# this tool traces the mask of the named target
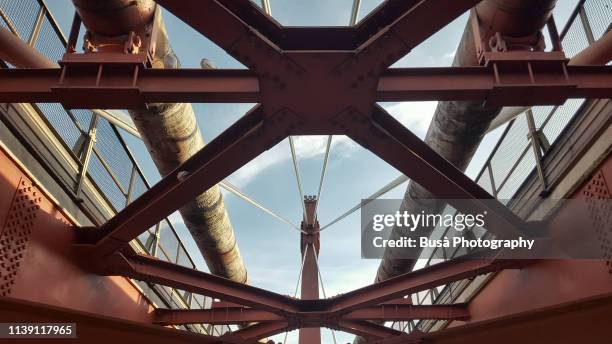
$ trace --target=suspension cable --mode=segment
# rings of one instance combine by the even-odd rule
[[[296,225],[287,219],[275,213],[259,203],[247,195],[235,186],[227,181],[223,181],[219,183],[222,188],[242,199],[257,208],[270,215],[276,219],[305,234],[307,233]]]
[[[330,150],[332,141],[332,135],[328,135],[326,149],[323,164],[320,180],[317,196],[316,200],[317,202],[315,206],[315,214],[317,214],[316,210],[317,210],[320,202],[320,198],[323,184],[325,176],[326,176],[326,171],[328,163]]]
[[[289,136],[289,141],[291,153],[297,184],[300,201],[303,211],[303,215],[305,218],[306,214],[306,210],[304,202],[304,193],[303,195],[301,180],[299,170],[294,143],[293,138],[292,136]]]
[[[308,251],[308,244],[307,246],[306,244],[304,253],[303,255],[297,282],[296,285],[296,287],[294,293],[294,298],[298,297],[297,296],[298,291],[301,279],[304,266],[305,262],[306,255]],[[286,330],[283,342],[283,344],[285,344],[287,339],[288,332]]]
[[[315,249],[315,251],[314,255],[319,279],[321,284],[321,288],[323,295],[324,298],[327,298],[324,286],[323,278],[322,277],[321,270],[318,259],[318,256]],[[336,332],[332,329],[328,329],[331,331],[333,339],[334,344],[337,344],[335,333]],[[314,249],[314,244],[312,244],[313,246],[313,251]]]
[[[387,184],[377,191],[369,196],[364,202],[361,202],[338,217],[320,229],[321,231],[329,227],[343,219],[362,207],[363,206],[368,204],[372,201],[392,190],[408,180],[408,177],[401,175],[395,179],[391,182]]]

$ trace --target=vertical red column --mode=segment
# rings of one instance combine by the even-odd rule
[[[302,279],[301,290],[301,299],[319,299],[318,270],[317,260],[320,246],[319,235],[320,226],[316,216],[316,207],[317,201],[315,196],[305,196],[304,200],[305,208],[304,218],[301,225],[302,230],[307,233],[301,233],[301,251],[304,262],[301,279]],[[321,344],[321,333],[320,328],[304,328],[299,330],[299,344]]]

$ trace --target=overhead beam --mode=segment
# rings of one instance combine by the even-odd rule
[[[0,69],[0,102],[59,102],[70,108],[126,108],[132,106],[141,106],[146,102],[210,102],[255,103],[261,101],[258,79],[254,74],[246,70],[198,69],[142,69],[136,74],[127,70],[113,72],[107,66],[97,85],[98,68],[74,69],[69,71],[60,84],[61,69]],[[376,101],[480,100],[492,105],[514,106],[556,104],[564,101],[568,98],[612,98],[612,66],[571,66],[567,67],[567,80],[560,71],[543,71],[532,84],[527,73],[508,71],[506,78],[514,83],[496,83],[493,69],[485,67],[458,67],[389,69],[380,77],[375,97]]]
[[[389,102],[393,101],[456,100],[484,100],[491,106],[532,105],[561,104],[568,98],[608,98],[612,96],[612,66],[566,66],[567,77],[560,64],[554,69],[540,69],[533,80],[527,72],[527,61],[523,61],[524,69],[519,68],[506,70],[498,75],[497,82],[495,69],[484,67],[409,68],[392,68],[383,73],[378,84],[376,100]]]
[[[155,309],[155,323],[165,325],[207,324],[222,325],[277,321],[287,320],[283,316],[267,311],[242,307],[220,307],[222,308],[177,310],[173,309]],[[361,308],[340,317],[345,320],[374,320],[397,321],[406,321],[420,319],[451,320],[469,320],[469,312],[466,304],[434,305],[416,305],[404,304],[398,305],[388,304]],[[311,313],[305,312],[292,313],[291,318],[299,323],[302,318],[309,324],[318,324],[322,326],[333,326],[334,321],[328,318],[326,312]]]
[[[126,258],[126,264],[120,268],[116,268],[114,273],[139,280],[155,283],[211,297],[277,314],[286,314],[298,311],[298,306],[295,300],[279,294],[237,282],[176,264],[145,256],[138,255]]]
[[[479,254],[473,254],[459,260],[455,259],[437,264],[355,290],[341,295],[331,300],[328,310],[332,312],[344,313],[353,311],[360,308],[371,306],[429,289],[455,281],[505,269],[521,268],[530,262],[523,260],[501,260],[492,255],[486,258]]]
[[[146,103],[173,102],[202,102],[255,103],[260,101],[258,80],[254,74],[246,70],[192,69],[135,69],[136,65],[125,66],[93,64],[85,68],[69,68],[62,76],[62,69],[0,69],[0,102],[59,102],[70,108],[104,108],[109,109],[140,108]]]
[[[420,139],[390,115],[381,106],[375,105],[371,119],[364,117],[362,121],[353,121],[350,115],[339,119],[352,129],[348,136],[361,145],[374,153],[434,194],[440,199],[446,200],[457,209],[472,214],[479,213],[484,214],[487,230],[495,234],[499,238],[514,238],[524,235],[534,235],[526,227],[525,223],[472,180],[466,176],[449,162],[441,157]]]
[[[96,260],[114,253],[142,233],[158,223],[188,201],[217,183],[245,164],[282,140],[286,136],[279,136],[275,131],[284,132],[296,123],[289,118],[283,118],[283,122],[277,122],[277,117],[264,118],[261,106],[257,106],[207,145],[178,168],[169,174],[111,219],[99,229],[92,229],[92,234],[84,238],[80,244],[92,245],[90,253]]]
[[[342,319],[351,320],[368,320],[391,321],[405,321],[421,319],[452,320],[465,320],[469,319],[469,313],[467,304],[451,304],[447,305],[383,305],[367,307],[356,310],[342,316]]]
[[[194,324],[198,323],[203,324],[223,325],[260,322],[279,321],[285,320],[285,318],[279,315],[266,311],[256,309],[240,307],[224,307],[222,308],[200,309],[177,310],[171,309],[156,309],[155,314],[155,323],[163,325],[177,325]]]

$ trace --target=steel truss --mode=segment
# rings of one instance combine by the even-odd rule
[[[612,66],[570,66],[561,52],[490,53],[481,67],[388,69],[391,65],[444,26],[479,2],[475,0],[391,0],[356,26],[344,28],[283,28],[248,0],[156,0],[159,4],[218,45],[250,70],[158,70],[146,68],[146,61],[137,56],[117,53],[66,54],[59,69],[0,70],[0,102],[60,102],[68,108],[139,108],[150,102],[255,102],[259,104],[176,170],[168,175],[101,227],[80,229],[78,247],[93,261],[92,268],[101,274],[120,275],[222,299],[236,304],[230,307],[193,311],[157,311],[156,318],[159,324],[211,323],[216,324],[249,324],[225,338],[241,341],[259,339],[292,329],[326,326],[375,340],[396,336],[402,333],[368,320],[408,320],[418,318],[456,320],[470,317],[465,305],[414,306],[406,303],[404,296],[451,282],[505,269],[522,267],[527,261],[499,259],[494,255],[441,263],[332,298],[315,300],[291,298],[132,252],[126,244],[189,201],[288,136],[320,134],[346,135],[442,199],[471,199],[471,204],[450,202],[461,211],[487,213],[488,229],[499,238],[540,235],[500,203],[479,201],[495,198],[441,157],[376,103],[382,101],[451,100],[481,100],[485,106],[561,104],[568,98],[612,98]]]

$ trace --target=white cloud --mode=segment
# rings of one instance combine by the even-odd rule
[[[409,129],[422,139],[425,135],[438,102],[403,102],[385,106],[386,110]],[[261,172],[278,164],[284,163],[291,164],[291,156],[287,139],[282,142],[238,170],[229,177],[230,182],[239,187],[243,187],[251,182]],[[298,161],[314,158],[322,159],[325,152],[327,141],[327,135],[318,135],[314,136],[298,136],[294,137],[294,142]],[[349,138],[345,136],[338,135],[333,137],[331,154],[337,159],[350,156],[359,146]]]
[[[405,102],[395,103],[384,107],[390,114],[405,126],[422,139],[424,138],[433,117],[437,104],[434,100],[433,102]]]
[[[268,168],[280,163],[290,163],[291,159],[291,155],[287,139],[256,158],[238,170],[229,177],[230,182],[239,187],[243,187],[249,183],[260,173]],[[298,136],[294,137],[294,142],[296,154],[298,161],[312,158],[321,157],[325,154],[327,139],[327,135],[318,135],[316,136]],[[335,158],[348,156],[358,145],[345,136],[334,136],[332,142],[331,153]]]

